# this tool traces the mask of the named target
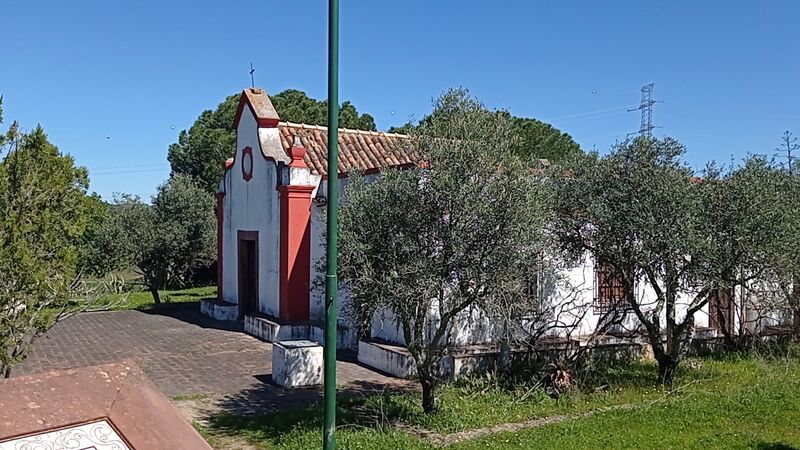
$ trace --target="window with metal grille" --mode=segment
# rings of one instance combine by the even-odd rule
[[[622,281],[610,265],[603,263],[599,263],[595,265],[595,281],[593,311],[596,314],[605,314],[614,309],[620,307],[624,308],[625,291]]]

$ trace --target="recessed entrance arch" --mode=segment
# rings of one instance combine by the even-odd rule
[[[258,281],[259,267],[258,256],[258,231],[247,231],[239,230],[237,235],[238,239],[238,291],[239,313],[240,317],[249,314],[253,314],[258,312],[259,286]]]

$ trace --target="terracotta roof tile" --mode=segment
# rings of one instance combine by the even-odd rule
[[[414,152],[404,147],[403,143],[409,136],[394,133],[378,132],[339,128],[339,152],[338,171],[340,175],[358,169],[365,171],[375,171],[389,167],[416,164],[419,160]],[[278,125],[280,132],[282,145],[287,154],[293,140],[293,135],[299,135],[307,151],[305,161],[309,168],[323,176],[327,176],[329,171],[327,161],[327,127],[323,126],[302,124],[281,121]]]

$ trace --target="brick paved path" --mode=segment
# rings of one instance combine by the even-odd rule
[[[319,389],[286,391],[270,383],[272,346],[240,331],[241,323],[220,322],[201,316],[198,303],[187,303],[150,311],[122,311],[87,313],[78,315],[59,323],[35,343],[29,358],[12,372],[12,377],[46,370],[80,367],[130,359],[137,363],[160,389],[168,396],[196,394],[222,394],[231,405],[258,404],[272,408],[276,400],[304,403],[319,396]],[[337,382],[347,390],[361,390],[408,386],[405,382],[384,376],[354,363],[339,361],[337,368]]]

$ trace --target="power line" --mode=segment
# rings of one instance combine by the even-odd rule
[[[88,167],[88,170],[92,171],[99,170],[119,169],[123,169],[143,167],[156,167],[154,166],[163,167],[167,166],[162,162],[158,163],[134,164],[123,165],[119,166],[92,167]]]
[[[618,131],[604,134],[587,137],[576,137],[575,139],[579,140],[584,141],[595,139],[612,136],[620,135],[628,133],[628,131],[626,130],[620,130],[622,131]]]
[[[153,169],[131,170],[116,171],[100,172],[96,172],[90,171],[90,175],[94,176],[101,175],[107,175],[126,174],[137,173],[158,172],[162,172],[168,168],[165,167],[163,168]]]
[[[597,115],[610,112],[626,110],[632,106],[635,106],[635,104],[628,104],[630,105],[625,105],[603,109],[592,111],[584,112],[561,116],[543,119],[540,120],[547,122],[572,118],[582,117],[586,116]]]

